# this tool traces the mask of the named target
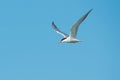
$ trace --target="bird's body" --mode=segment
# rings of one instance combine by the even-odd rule
[[[73,38],[69,36],[70,37],[68,37],[63,40],[62,41],[62,42],[71,43],[75,43],[79,42],[79,40],[75,38]],[[61,42],[61,41],[60,40],[60,42]]]
[[[79,25],[81,24],[88,15],[92,10],[93,9],[90,10],[84,15],[71,27],[70,31],[70,35],[67,34],[59,30],[55,24],[53,23],[55,22],[52,22],[52,26],[55,31],[63,36],[65,37],[61,39],[59,43],[65,42],[68,43],[75,43],[80,41],[77,39],[76,38],[77,33]]]

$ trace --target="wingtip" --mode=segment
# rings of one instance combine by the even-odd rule
[[[53,20],[52,23],[52,27],[55,28],[56,28],[56,26]]]
[[[90,9],[85,15],[87,16],[93,9]]]
[[[90,13],[92,10],[94,9],[90,9]]]
[[[93,9],[90,9],[91,12]]]
[[[52,21],[52,24],[54,24],[54,21]]]
[[[94,9],[90,9],[88,12],[88,15],[92,10]]]

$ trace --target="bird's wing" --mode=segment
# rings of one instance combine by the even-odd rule
[[[77,31],[79,26],[85,19],[92,10],[93,9],[90,10],[77,21],[72,27],[70,31],[70,37],[71,37],[75,38],[77,34]]]
[[[65,37],[65,38],[69,36],[69,35],[65,33],[60,31],[54,23],[55,22],[52,22],[52,26],[55,31]]]

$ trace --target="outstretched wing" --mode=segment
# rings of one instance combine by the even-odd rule
[[[65,37],[65,38],[69,36],[69,35],[65,33],[60,31],[54,23],[55,22],[52,22],[52,26],[55,31]]]
[[[77,34],[77,31],[79,26],[85,19],[92,10],[93,9],[90,10],[77,21],[72,27],[70,31],[70,37],[71,37],[75,38]]]

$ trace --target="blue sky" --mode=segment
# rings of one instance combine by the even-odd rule
[[[120,12],[119,8],[120,0],[86,0],[88,1],[82,0],[58,0],[60,1],[54,0],[1,0],[0,3],[0,80],[120,80],[120,41],[120,25],[119,20],[120,22],[120,15],[119,17]],[[62,36],[54,32],[51,26],[51,22],[54,21],[59,28],[63,31],[69,34],[69,30],[76,20],[77,20],[88,11],[93,8],[93,10],[83,23],[79,27],[77,38],[84,41],[80,43],[74,44],[68,44],[64,43],[59,45],[58,42],[62,37]]]

